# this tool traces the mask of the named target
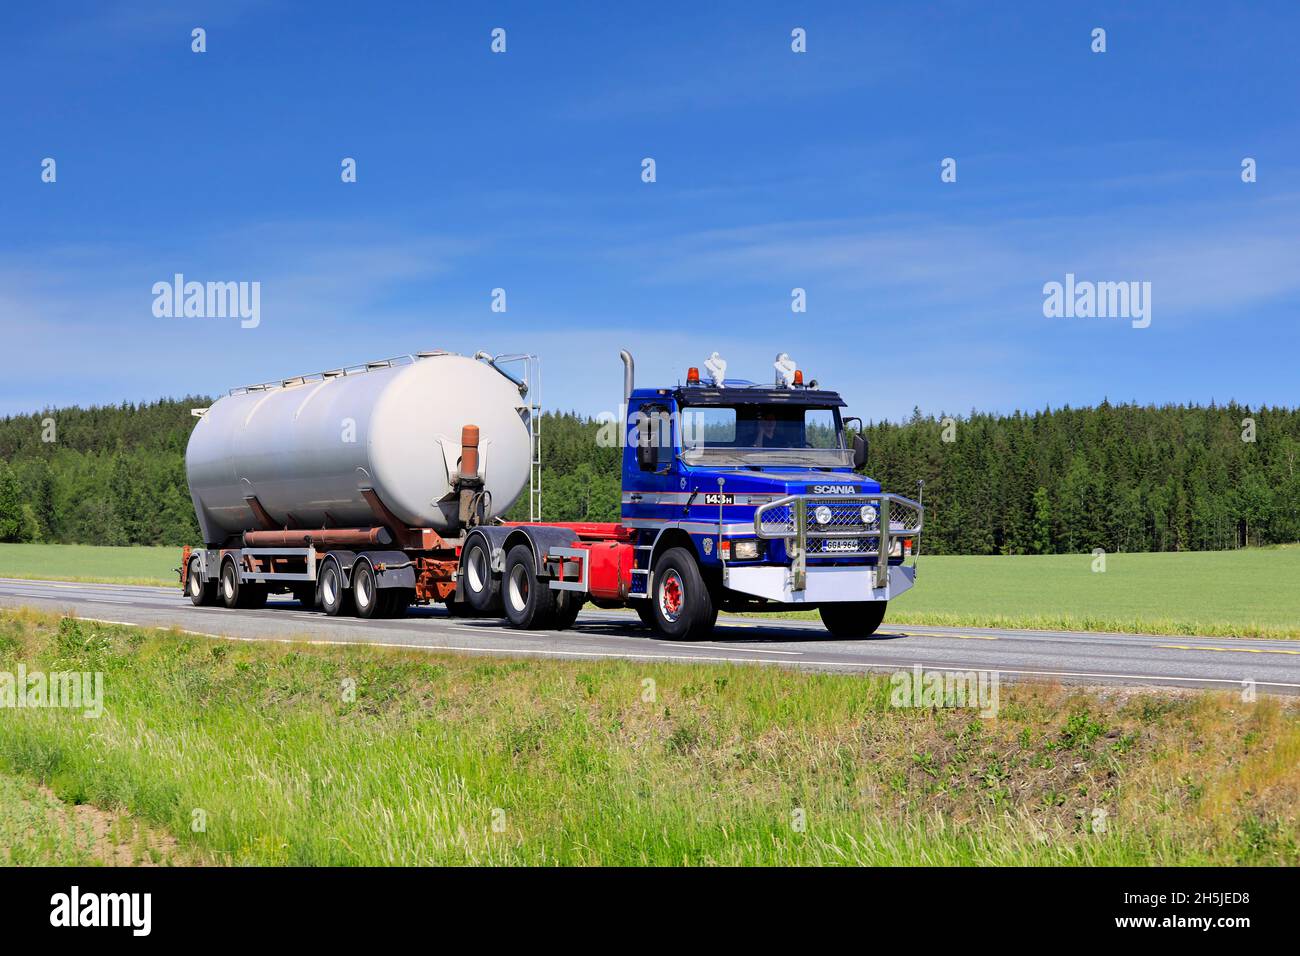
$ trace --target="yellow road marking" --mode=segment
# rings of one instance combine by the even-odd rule
[[[1240,652],[1247,653],[1300,655],[1300,650],[1269,649],[1257,648],[1201,646],[1196,646],[1169,644],[1158,645],[1159,648],[1195,651]]]
[[[936,632],[908,632],[900,631],[904,636],[921,637],[945,637],[963,639],[968,639],[987,640],[994,641],[999,639],[999,637],[991,635],[968,634]]]

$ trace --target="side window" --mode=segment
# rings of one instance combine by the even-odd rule
[[[671,413],[668,407],[663,405],[642,405],[637,421],[637,443],[640,448],[653,449],[652,453],[637,457],[642,471],[660,471],[669,467],[673,460],[673,451]]]

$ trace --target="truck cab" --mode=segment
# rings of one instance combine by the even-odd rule
[[[706,382],[693,367],[685,383],[673,387],[628,389],[620,522],[635,533],[636,551],[632,601],[643,600],[642,617],[670,636],[696,637],[710,630],[719,610],[755,612],[800,608],[818,610],[831,633],[841,636],[864,636],[878,628],[888,601],[912,586],[916,569],[903,564],[921,530],[921,504],[883,491],[879,483],[856,472],[866,463],[867,445],[863,435],[846,436],[845,401],[835,392],[805,382],[785,355],[778,356],[776,381],[768,386],[715,374]]]

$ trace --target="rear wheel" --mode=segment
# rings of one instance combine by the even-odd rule
[[[556,603],[556,615],[554,627],[557,630],[564,630],[573,626],[582,607],[585,603],[585,593],[564,590],[557,592]]]
[[[491,565],[491,547],[482,536],[476,535],[465,549],[462,558],[462,590],[465,602],[477,612],[482,613],[499,610],[501,602],[501,582],[493,573]]]
[[[888,601],[877,602],[846,602],[821,605],[819,609],[824,625],[833,636],[845,639],[870,637],[878,629],[884,618]]]
[[[666,551],[655,564],[652,609],[656,628],[665,636],[677,639],[693,640],[706,638],[711,634],[718,612],[693,553],[685,548],[677,547]]]
[[[360,618],[382,617],[390,602],[387,590],[378,588],[375,572],[367,560],[358,560],[352,570],[352,591],[356,614]]]
[[[327,558],[318,575],[318,604],[330,617],[350,613],[352,598],[351,590],[346,587],[340,565],[336,559]]]
[[[533,630],[550,628],[555,622],[555,592],[537,578],[532,548],[526,544],[517,544],[507,555],[502,582],[502,597],[506,616],[515,628]]]
[[[411,588],[390,588],[385,590],[388,596],[388,605],[385,609],[383,617],[398,619],[407,617],[410,606],[415,598],[415,590]]]
[[[238,572],[234,560],[227,559],[222,565],[219,580],[219,593],[222,605],[228,609],[234,609],[240,606],[240,593],[241,589]]]
[[[203,580],[200,559],[196,556],[191,558],[188,568],[186,580],[186,587],[187,593],[193,605],[198,606],[209,606],[216,603],[219,582]]]

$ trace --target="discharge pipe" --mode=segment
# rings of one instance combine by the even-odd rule
[[[459,495],[458,518],[460,527],[464,528],[472,523],[478,523],[480,505],[482,498],[483,482],[479,472],[480,464],[480,430],[477,425],[467,424],[462,427],[461,442],[462,448],[457,486]]]

